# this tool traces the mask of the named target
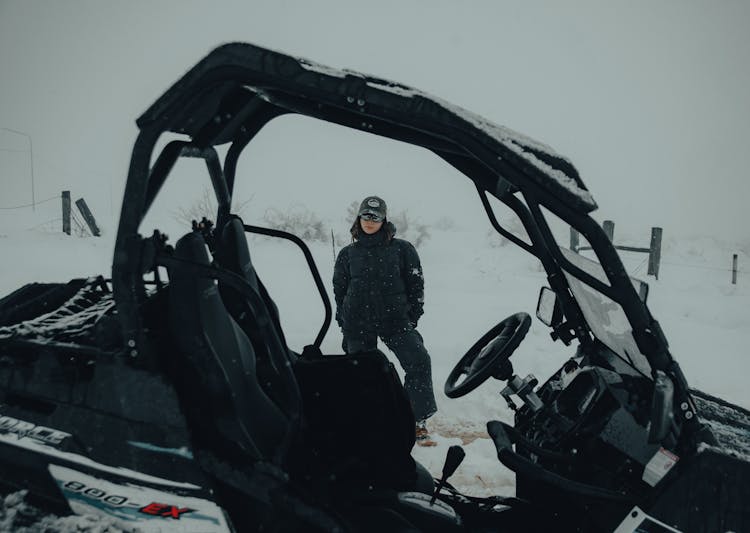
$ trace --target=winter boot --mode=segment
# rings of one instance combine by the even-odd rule
[[[420,446],[427,447],[436,446],[437,442],[432,439],[426,426],[426,420],[419,420],[416,425],[416,444]]]

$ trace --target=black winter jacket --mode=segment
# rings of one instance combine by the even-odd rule
[[[336,320],[346,335],[355,335],[360,332],[375,332],[385,335],[394,333],[416,323],[423,313],[424,281],[419,257],[413,245],[407,241],[395,238],[387,240],[386,232],[382,229],[374,235],[362,234],[358,240],[342,249],[336,260],[333,278],[334,293],[337,307]],[[395,233],[395,227],[391,226],[392,232]]]

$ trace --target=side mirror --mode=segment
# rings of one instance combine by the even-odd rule
[[[654,392],[652,400],[649,429],[648,442],[652,444],[656,443],[660,443],[668,436],[672,429],[674,420],[673,411],[674,383],[664,372],[657,370],[655,374],[654,387]]]
[[[536,315],[542,323],[550,327],[553,327],[557,325],[562,321],[563,315],[562,309],[559,301],[554,291],[547,287],[542,287],[539,297],[536,311]]]

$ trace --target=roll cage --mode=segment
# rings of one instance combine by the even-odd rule
[[[139,225],[179,157],[204,158],[218,203],[217,227],[229,219],[238,159],[244,148],[269,121],[284,114],[300,114],[427,148],[472,180],[493,227],[502,235],[540,259],[564,312],[565,321],[554,325],[556,336],[565,340],[575,336],[586,347],[594,340],[562,273],[564,269],[618,303],[629,320],[636,343],[654,371],[670,374],[677,388],[675,396],[679,402],[686,401],[694,409],[684,377],[669,352],[665,336],[632,285],[620,259],[603,230],[589,215],[597,206],[573,165],[548,147],[451,104],[404,85],[345,70],[337,70],[249,44],[233,43],[218,47],[186,73],[136,121],[140,130],[132,154],[114,253],[112,279],[114,296],[129,354],[136,359],[145,340],[137,308],[145,293],[143,274],[149,269],[151,249],[138,233]],[[586,237],[604,270],[609,284],[603,283],[565,259],[556,243],[541,208],[547,209]],[[529,244],[503,228],[491,209],[488,194],[500,200],[519,216],[529,236]],[[151,165],[158,139],[169,132],[186,136],[190,140],[169,142]],[[330,322],[330,303],[322,292],[327,312],[318,345]],[[231,143],[222,164],[215,147]]]

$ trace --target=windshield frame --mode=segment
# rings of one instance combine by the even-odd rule
[[[586,213],[579,212],[543,192],[524,189],[516,190],[498,186],[495,191],[487,191],[515,211],[524,226],[531,241],[531,246],[516,238],[511,240],[540,259],[547,273],[549,283],[561,302],[566,321],[560,325],[552,325],[562,331],[555,336],[564,339],[566,331],[572,331],[585,349],[595,338],[640,374],[653,376],[656,370],[664,371],[674,364],[665,338],[658,324],[651,315],[641,295],[636,289],[613,245],[600,226]],[[595,333],[600,324],[591,325],[587,320],[566,277],[568,275],[616,303],[623,311],[630,328],[630,332],[639,354],[645,358],[649,365],[638,365]],[[584,236],[588,240],[606,279],[598,279],[565,257],[542,208],[544,208]],[[483,205],[494,228],[507,238],[507,231],[501,230],[489,203],[483,200]]]

